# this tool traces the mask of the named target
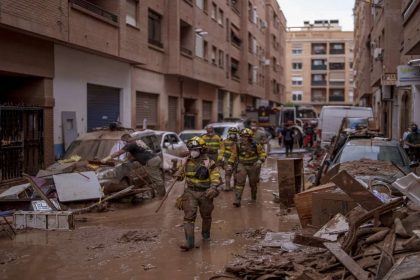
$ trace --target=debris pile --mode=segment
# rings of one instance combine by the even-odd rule
[[[295,195],[295,201],[303,229],[298,232],[267,232],[264,239],[257,239],[258,245],[247,249],[245,256],[237,255],[236,259],[226,266],[226,272],[242,279],[355,279],[359,280],[370,279],[420,279],[420,270],[418,266],[420,259],[420,199],[417,199],[420,187],[420,177],[410,174],[397,180],[391,185],[393,192],[402,191],[396,196],[390,196],[388,201],[381,200],[366,184],[352,176],[358,174],[359,166],[365,176],[371,172],[385,176],[397,173],[393,165],[383,164],[381,168],[373,166],[367,159],[357,163],[349,163],[348,172],[342,171],[331,178],[331,183]],[[323,225],[314,223],[314,216],[319,208],[328,219]],[[320,195],[330,196],[331,202],[319,202],[316,197]],[[334,199],[339,202],[340,207],[334,207]],[[330,212],[324,209],[327,204]]]
[[[122,235],[118,240],[119,243],[142,242],[152,242],[156,241],[158,237],[158,233],[154,231],[148,231],[130,230]]]

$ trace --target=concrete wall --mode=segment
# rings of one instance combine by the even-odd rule
[[[87,83],[119,88],[121,89],[120,110],[120,121],[124,126],[129,127],[133,126],[132,119],[132,110],[131,105],[132,99],[130,65],[94,55],[82,52],[59,45],[55,45],[54,49],[55,65],[55,77],[53,83],[53,89],[55,101],[54,114],[54,143],[56,152],[60,150],[63,142],[61,112],[64,111],[76,111],[78,133],[81,134],[87,132]]]

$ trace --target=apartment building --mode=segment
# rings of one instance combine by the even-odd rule
[[[420,120],[418,94],[418,86],[420,82],[420,69],[406,64],[418,55],[420,36],[418,30],[418,22],[419,6],[418,1],[388,0],[370,2],[362,1],[355,1],[355,72],[356,104],[372,107],[380,130],[388,137],[399,140],[411,122]]]
[[[312,23],[305,21],[303,27],[292,27],[288,28],[286,44],[286,94],[287,102],[295,104],[313,106],[319,112],[321,107],[325,105],[344,105],[353,103],[353,42],[353,32],[342,31],[338,20],[316,20]]]
[[[238,117],[261,99],[273,104],[280,103],[284,87],[283,71],[286,24],[283,13],[275,0],[251,0],[247,1],[227,0],[70,0],[62,1],[44,0],[22,1],[3,0],[0,6],[0,82],[1,121],[11,120],[10,114],[15,113],[19,127],[18,131],[10,124],[6,136],[1,140],[16,143],[16,153],[20,155],[20,164],[32,163],[22,169],[36,171],[40,166],[49,164],[61,155],[76,136],[116,121],[127,127],[141,127],[145,124],[150,128],[178,131],[185,128],[200,128],[208,123],[224,117]],[[22,145],[26,141],[33,146]]]

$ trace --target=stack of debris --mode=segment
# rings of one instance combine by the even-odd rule
[[[400,191],[399,196],[388,194],[387,199],[378,192],[373,192],[360,181],[345,171],[341,171],[332,178],[330,183],[296,195],[295,200],[303,230],[298,232],[278,233],[268,232],[256,249],[249,250],[247,256],[238,258],[226,267],[226,272],[245,279],[388,279],[420,279],[420,268],[417,264],[420,260],[420,178],[412,173],[395,181],[392,185],[393,189]],[[321,224],[327,216],[329,221]]]

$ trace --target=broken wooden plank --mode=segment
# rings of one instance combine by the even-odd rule
[[[381,206],[383,203],[352,176],[348,172],[344,170],[340,172],[330,180],[333,182],[340,188],[349,196],[356,202],[360,204],[361,206],[367,210],[372,210],[376,208]]]
[[[338,243],[328,242],[323,242],[324,246],[344,265],[356,279],[361,280],[368,280],[369,278],[369,273],[361,268],[340,246]]]
[[[59,211],[56,206],[52,203],[44,193],[39,187],[35,181],[34,178],[35,180],[36,176],[35,178],[27,174],[23,173],[23,177],[28,180],[34,190],[47,204],[53,211]]]
[[[376,274],[375,280],[379,280],[384,278],[386,274],[390,271],[393,266],[394,262],[393,255],[396,239],[395,231],[393,228],[390,233],[386,236],[383,247],[382,248],[382,252]]]
[[[294,243],[301,245],[312,247],[320,248],[324,248],[326,247],[322,244],[325,242],[328,242],[328,240],[316,237],[298,234],[295,234],[295,236],[293,240]]]

